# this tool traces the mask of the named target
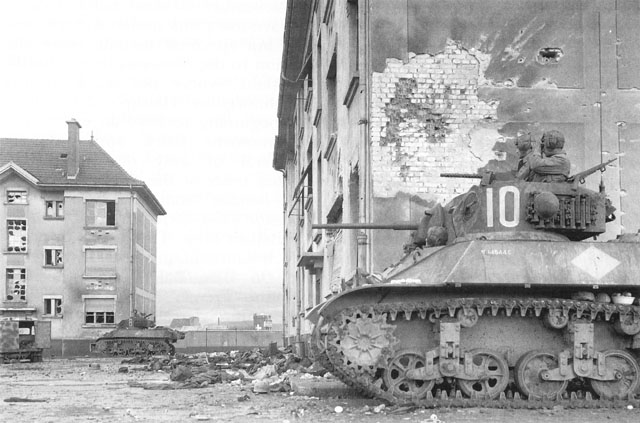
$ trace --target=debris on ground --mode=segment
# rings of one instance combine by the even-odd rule
[[[290,376],[300,374],[302,378],[329,378],[334,377],[319,364],[311,362],[308,358],[301,359],[297,357],[289,350],[265,351],[255,349],[250,351],[241,351],[202,353],[188,355],[143,357],[139,356],[124,360],[121,364],[145,364],[141,367],[129,368],[129,372],[133,370],[152,371],[164,371],[170,374],[170,383],[162,383],[145,384],[131,381],[129,386],[160,390],[202,388],[216,383],[251,384],[252,392],[263,394],[274,392],[287,392],[292,389],[289,380]]]

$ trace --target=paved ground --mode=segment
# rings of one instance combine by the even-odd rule
[[[51,423],[82,422],[195,422],[200,421],[247,422],[402,422],[445,423],[466,422],[503,422],[536,423],[556,422],[571,423],[598,422],[640,422],[640,409],[580,410],[552,409],[548,410],[442,409],[395,410],[387,407],[382,409],[380,401],[356,397],[338,383],[299,379],[293,385],[300,394],[293,392],[254,394],[249,383],[224,383],[197,389],[159,390],[131,386],[137,383],[159,387],[166,386],[169,381],[169,374],[162,371],[153,372],[141,370],[141,366],[129,365],[129,373],[118,373],[121,360],[110,358],[84,358],[72,360],[55,360],[39,363],[0,365],[0,421]],[[36,402],[14,402],[27,399]],[[327,386],[336,387],[328,391]]]

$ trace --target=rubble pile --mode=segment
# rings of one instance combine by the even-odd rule
[[[122,364],[143,364],[130,370],[162,371],[170,373],[171,383],[155,384],[132,382],[128,385],[151,389],[181,389],[202,388],[216,383],[251,384],[254,393],[287,392],[291,390],[289,377],[294,374],[303,373],[308,377],[331,377],[322,366],[307,359],[301,359],[287,350],[279,350],[272,354],[268,354],[258,349],[243,352],[237,351],[225,352],[203,353],[188,355],[181,354],[172,358],[168,356],[136,357],[122,361]]]

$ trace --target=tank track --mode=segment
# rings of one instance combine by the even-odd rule
[[[143,339],[131,337],[132,338],[114,338],[100,339],[95,343],[98,345],[98,351],[115,356],[144,355],[163,354],[175,355],[175,347],[167,339],[161,338],[147,338]],[[146,346],[151,343],[163,347],[162,351],[155,348],[151,350]],[[124,349],[119,346],[119,344],[128,344],[133,347],[129,349]],[[100,344],[104,344],[103,348],[99,347]],[[137,347],[138,343],[142,346]]]
[[[417,406],[427,408],[449,407],[464,408],[473,407],[496,408],[537,409],[559,406],[567,408],[615,408],[631,406],[640,408],[640,400],[631,393],[627,398],[610,400],[594,398],[590,392],[566,392],[553,399],[526,398],[519,393],[508,389],[493,400],[463,397],[462,392],[456,389],[446,390],[436,389],[434,393],[428,392],[424,399],[406,399],[396,397],[385,389],[381,374],[388,368],[379,366],[375,373],[355,369],[347,364],[343,354],[338,348],[335,341],[341,332],[340,327],[347,320],[353,316],[364,316],[387,315],[389,321],[394,322],[400,317],[410,321],[414,315],[422,319],[429,318],[453,317],[462,309],[466,315],[468,310],[473,309],[479,317],[488,315],[495,316],[502,312],[505,316],[540,317],[543,312],[554,313],[567,318],[571,316],[588,321],[602,320],[613,322],[612,318],[624,319],[631,318],[635,322],[640,321],[640,307],[635,306],[556,298],[528,298],[524,299],[502,298],[456,298],[427,302],[405,303],[381,303],[362,305],[343,309],[331,319],[324,322],[324,329],[318,325],[313,331],[310,345],[312,353],[324,366],[341,380],[365,395],[379,398],[393,404]],[[392,350],[383,357],[387,360],[392,356]]]

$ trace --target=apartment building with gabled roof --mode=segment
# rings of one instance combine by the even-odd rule
[[[112,330],[120,320],[129,318],[134,310],[146,314],[156,312],[156,257],[157,219],[167,213],[146,183],[131,176],[94,140],[80,140],[80,123],[70,119],[67,139],[57,140],[0,138],[0,194],[3,198],[0,209],[0,265],[2,272],[0,287],[0,319],[27,319],[51,321],[52,353],[58,355],[88,354],[89,342],[103,333]]]

